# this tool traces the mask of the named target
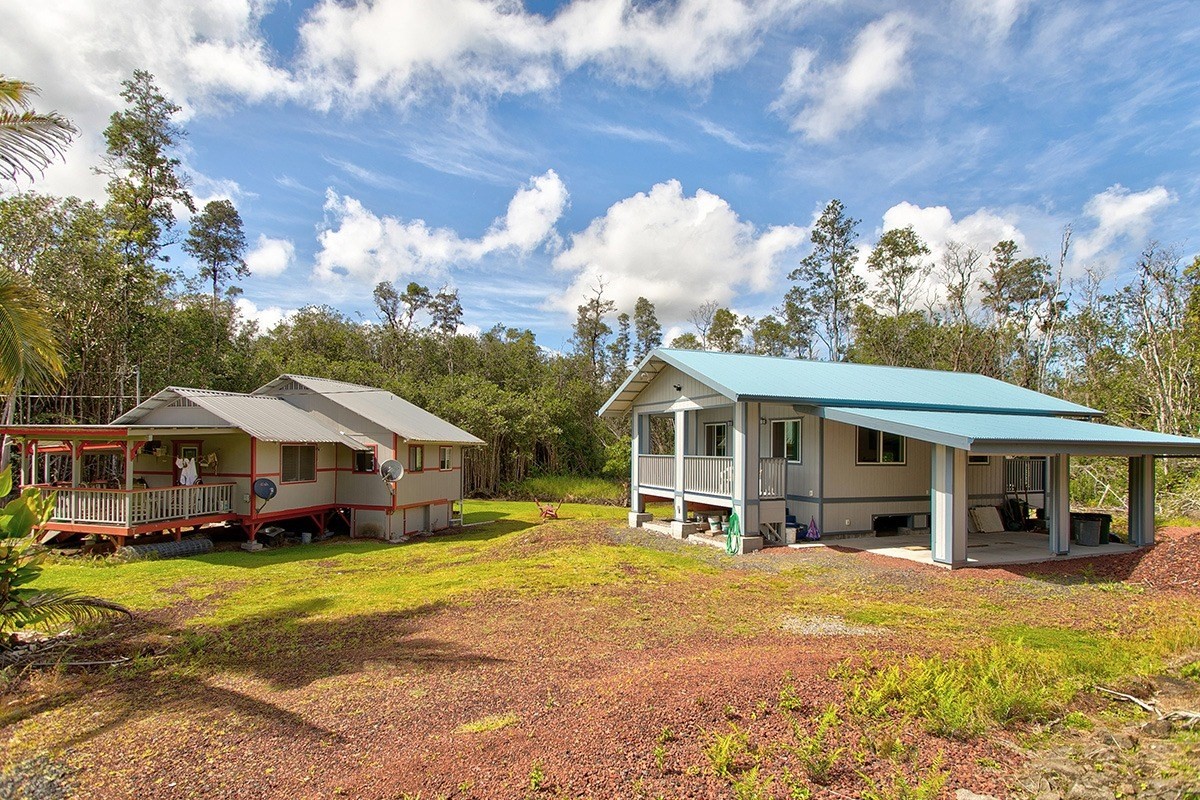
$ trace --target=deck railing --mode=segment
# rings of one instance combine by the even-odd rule
[[[720,497],[732,496],[733,476],[733,458],[717,456],[684,456],[684,491]],[[639,482],[641,486],[669,489],[674,489],[674,455],[639,455]],[[786,482],[786,460],[782,458],[764,458],[759,460],[759,497],[771,499],[784,497]]]
[[[786,475],[786,458],[761,458],[759,464],[759,494],[761,498],[774,499],[785,497]]]
[[[684,491],[723,497],[728,497],[732,495],[733,473],[733,458],[717,456],[684,456]]]
[[[638,472],[639,484],[643,486],[671,489],[674,485],[674,455],[648,455],[644,454],[638,456]]]
[[[52,521],[76,524],[90,524],[132,528],[140,525],[231,513],[236,483],[220,483],[130,490],[116,489],[42,487],[44,493],[57,492],[56,505]]]

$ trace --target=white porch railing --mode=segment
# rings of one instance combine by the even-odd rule
[[[733,457],[684,456],[684,491],[720,497],[732,497],[733,473]],[[674,455],[639,455],[639,482],[641,486],[669,489],[674,489]],[[759,497],[771,499],[785,497],[786,460],[782,458],[764,458],[759,460]]]
[[[716,456],[684,456],[684,491],[723,497],[732,496],[733,470],[733,458]]]
[[[785,497],[786,477],[786,458],[761,458],[759,464],[759,494],[761,498],[774,499]]]
[[[222,483],[130,490],[114,489],[42,487],[44,493],[57,492],[57,499],[52,521],[64,523],[103,525],[129,528],[153,523],[232,513],[235,483]]]
[[[638,472],[639,484],[643,486],[670,489],[674,487],[674,455],[638,455]]]

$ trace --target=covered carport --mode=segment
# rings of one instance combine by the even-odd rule
[[[1070,551],[1069,457],[1074,456],[1115,456],[1129,459],[1129,495],[1128,499],[1130,544],[1141,547],[1154,542],[1155,457],[1200,457],[1200,440],[1062,417],[1019,414],[825,407],[816,412],[825,418],[852,425],[868,427],[930,443],[932,451],[930,493],[930,544],[933,562],[951,567],[967,565],[968,529],[967,454],[998,456],[1044,457],[1048,460],[1045,511],[1049,531],[1047,556],[1067,555]]]

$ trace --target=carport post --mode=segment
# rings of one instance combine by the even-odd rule
[[[1048,457],[1047,479],[1046,510],[1048,519],[1049,541],[1049,549],[1053,555],[1064,555],[1069,552],[1070,528],[1069,456],[1061,454]]]
[[[933,560],[937,563],[953,565],[966,563],[967,557],[967,455],[965,450],[938,444],[932,444],[932,456],[930,536]]]
[[[1129,457],[1129,487],[1128,510],[1129,537],[1130,543],[1139,546],[1154,545],[1155,535],[1154,505],[1155,491],[1155,476],[1154,455]]]

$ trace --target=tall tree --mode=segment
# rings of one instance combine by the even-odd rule
[[[448,286],[443,286],[426,302],[427,310],[430,316],[430,328],[443,337],[453,335],[458,329],[463,319],[463,308],[460,301],[458,291]]]
[[[170,242],[177,203],[194,212],[196,208],[176,152],[186,134],[172,119],[181,109],[162,94],[150,73],[139,69],[122,85],[126,109],[113,113],[105,130],[106,154],[103,167],[95,171],[108,177],[106,212],[109,218],[108,234],[122,255],[123,272],[116,288],[123,312],[117,331],[122,346],[115,366],[123,373],[130,368],[129,349],[136,349],[152,335],[150,321],[155,301],[161,298],[171,278],[157,269],[158,262],[167,260],[162,251]]]
[[[95,171],[108,177],[109,207],[118,237],[130,263],[145,268],[161,257],[161,250],[167,243],[165,239],[175,222],[174,204],[179,203],[194,213],[195,206],[176,151],[186,137],[186,132],[172,120],[181,109],[163,95],[149,72],[137,69],[131,78],[123,82],[122,96],[126,103],[126,109],[113,113],[105,131],[106,151],[104,166]]]
[[[628,372],[628,367],[631,345],[631,319],[629,313],[621,312],[617,318],[617,333],[609,347],[609,362],[612,373],[610,380],[614,383],[618,383],[624,380]]]
[[[913,310],[914,300],[931,268],[927,258],[930,254],[929,248],[910,226],[902,228],[894,228],[884,232],[872,250],[866,262],[868,269],[877,275],[878,287],[873,296],[877,303],[893,317],[898,317],[903,313]]]
[[[730,310],[726,308],[719,308],[713,313],[712,323],[708,333],[708,347],[719,351],[734,353],[743,352],[745,348],[743,343],[744,331],[740,326],[741,320]]]
[[[757,354],[782,357],[788,355],[793,346],[792,336],[786,325],[773,315],[767,314],[753,322],[750,333],[752,344],[752,351]]]
[[[857,229],[858,221],[848,216],[841,201],[834,199],[829,202],[813,227],[810,236],[813,249],[788,276],[790,280],[799,282],[807,292],[805,299],[814,312],[818,321],[816,332],[825,345],[831,360],[843,360],[851,341],[853,316],[866,291],[866,283],[855,271]]]
[[[689,315],[689,320],[695,328],[702,348],[707,349],[709,345],[709,339],[710,331],[713,325],[715,316],[721,305],[714,300],[709,300],[692,310]]]
[[[31,180],[35,179],[34,171],[40,175],[55,158],[62,157],[70,143],[77,134],[77,129],[65,118],[55,112],[38,112],[32,109],[32,97],[39,93],[33,84],[0,75],[0,180],[16,181],[21,174]]]
[[[218,302],[223,289],[234,277],[245,278],[251,273],[244,259],[246,244],[241,217],[232,202],[226,199],[208,202],[201,212],[193,217],[187,239],[183,243],[184,251],[196,258],[202,264],[198,277],[202,280],[212,283],[212,314],[216,317]]]
[[[577,308],[577,315],[572,338],[575,352],[583,361],[588,379],[593,385],[598,386],[603,383],[606,373],[606,357],[609,337],[613,332],[606,319],[615,309],[615,303],[604,297],[605,284],[601,282],[592,289],[592,293]]]
[[[633,350],[633,358],[635,362],[640,362],[648,353],[662,345],[663,337],[662,328],[658,321],[654,304],[645,297],[638,297],[634,307],[633,322],[634,337]]]
[[[780,306],[774,309],[774,313],[784,328],[786,335],[782,342],[785,346],[785,352],[790,352],[797,357],[804,358],[812,357],[817,318],[816,311],[812,303],[809,286],[797,284],[789,287]]]

